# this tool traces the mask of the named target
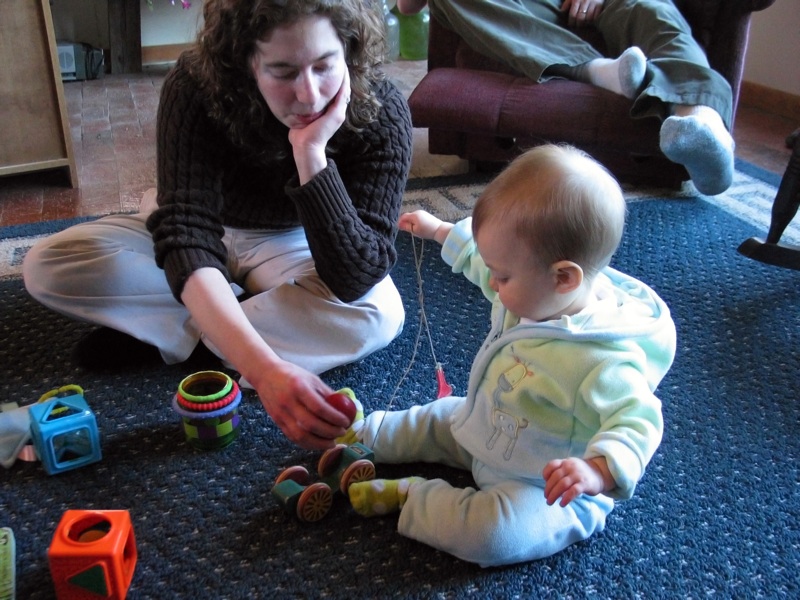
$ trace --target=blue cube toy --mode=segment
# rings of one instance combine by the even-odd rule
[[[101,453],[99,435],[95,417],[82,395],[78,393],[63,397],[58,397],[30,406],[31,433],[35,449],[47,472],[51,475],[83,466],[101,460]]]

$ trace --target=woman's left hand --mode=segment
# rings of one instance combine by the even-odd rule
[[[568,15],[568,23],[570,27],[581,27],[593,23],[599,17],[604,5],[604,0],[564,0],[560,10]]]
[[[293,149],[293,154],[297,167],[301,185],[306,183],[328,165],[325,150],[329,141],[345,122],[347,110],[351,94],[349,71],[345,64],[342,84],[339,90],[320,117],[305,127],[289,129],[288,137]]]

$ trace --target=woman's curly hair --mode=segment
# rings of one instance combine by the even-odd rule
[[[183,57],[195,79],[199,82],[208,101],[210,116],[216,120],[236,145],[252,151],[262,158],[280,156],[286,152],[285,142],[265,133],[273,130],[277,121],[267,106],[257,87],[250,61],[256,50],[256,42],[266,39],[275,28],[292,24],[307,16],[320,15],[329,18],[344,47],[345,60],[349,70],[352,94],[344,126],[352,130],[357,130],[375,119],[381,106],[374,93],[374,84],[385,77],[379,68],[385,56],[384,22],[376,0],[206,0],[203,9],[204,23],[198,35],[196,44]]]

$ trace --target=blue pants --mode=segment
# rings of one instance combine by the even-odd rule
[[[377,463],[401,463],[420,462],[439,463],[471,471],[478,488],[456,488],[441,479],[429,480],[412,487],[398,520],[398,532],[403,535],[484,567],[510,564],[538,559],[557,553],[573,543],[586,539],[604,528],[606,517],[614,507],[614,501],[604,496],[581,496],[565,507],[547,505],[542,487],[522,478],[515,479],[496,473],[462,449],[450,433],[451,418],[464,398],[449,397],[403,411],[390,412],[376,411],[367,417],[363,431],[363,443],[374,450]]]

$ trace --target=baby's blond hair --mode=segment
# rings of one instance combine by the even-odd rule
[[[487,222],[504,224],[529,248],[533,256],[545,267],[561,260],[573,261],[581,267],[586,277],[591,278],[609,263],[621,240],[626,212],[625,200],[618,183],[606,169],[584,152],[573,147],[564,145],[542,145],[529,150],[515,159],[488,185],[478,200],[473,212],[473,234],[477,236],[478,231]]]

